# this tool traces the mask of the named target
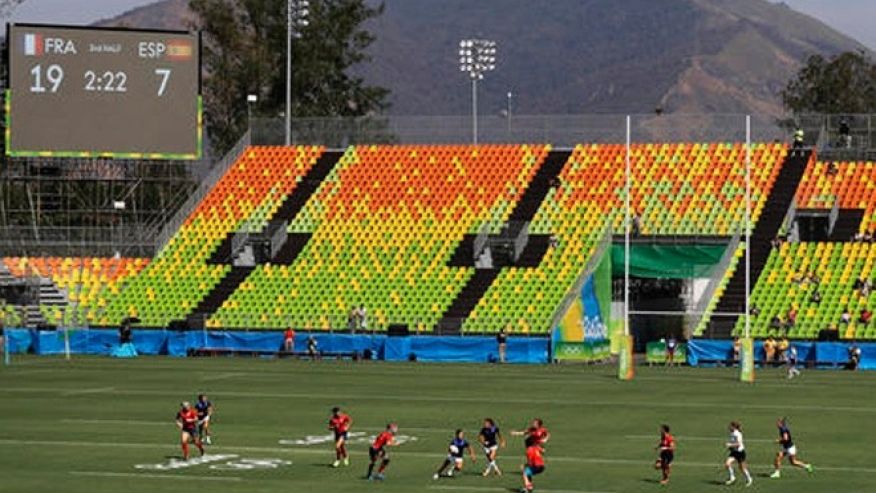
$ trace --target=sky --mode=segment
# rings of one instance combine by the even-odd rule
[[[14,13],[12,20],[20,22],[34,22],[68,24],[83,24],[114,16],[132,8],[154,2],[156,0],[26,0]],[[873,26],[876,15],[876,0],[783,0],[794,9],[817,18],[844,33],[858,40],[876,51],[876,30]]]

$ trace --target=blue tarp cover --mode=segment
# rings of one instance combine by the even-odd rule
[[[815,362],[820,364],[843,365],[848,361],[848,349],[851,344],[842,342],[807,342],[791,341],[797,349],[799,362]],[[715,360],[722,361],[731,359],[733,342],[728,340],[703,340],[695,339],[688,342],[688,363],[693,366],[701,365],[700,360]],[[858,343],[862,353],[860,365],[860,369],[876,369],[876,343]],[[765,358],[762,341],[755,341],[755,360],[761,360]]]

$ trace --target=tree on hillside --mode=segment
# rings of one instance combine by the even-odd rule
[[[286,82],[285,73],[287,32],[286,23],[286,0],[190,0],[190,8],[197,15],[193,27],[204,33],[203,61],[205,70],[204,94],[207,131],[214,149],[220,153],[226,151],[245,130],[247,109],[246,96],[252,94],[258,95],[258,102],[253,108],[253,114],[274,117],[281,115],[285,108]],[[311,0],[309,25],[301,29],[301,37],[293,40],[293,54],[292,115],[296,117],[311,116],[359,116],[373,113],[387,108],[388,89],[366,85],[364,80],[349,73],[350,66],[370,60],[365,50],[376,38],[364,28],[362,23],[381,14],[384,7],[371,7],[363,0]]]
[[[805,65],[787,85],[782,92],[782,97],[785,107],[796,115],[811,113],[835,114],[870,113],[876,112],[876,66],[865,52],[846,52],[829,59],[819,55],[810,56]]]

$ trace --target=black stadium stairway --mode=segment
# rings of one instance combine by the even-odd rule
[[[344,153],[340,151],[327,151],[322,154],[297,186],[294,191],[280,206],[271,219],[292,221],[316,191]],[[255,268],[251,266],[232,266],[231,270],[204,298],[195,308],[187,318],[188,327],[202,327],[203,322],[217,311],[225,300],[229,298],[239,286]],[[292,263],[310,239],[311,233],[289,233],[286,242],[279,248],[271,263],[288,265]],[[225,264],[232,261],[231,245],[234,232],[230,232],[222,241],[208,260],[212,264]]]
[[[532,220],[539,209],[565,164],[571,155],[571,151],[551,151],[536,173],[522,196],[509,216],[508,222],[516,227]],[[497,277],[501,269],[477,269],[439,321],[438,329],[441,333],[448,334],[458,333],[461,329],[463,320],[467,318]],[[549,235],[530,235],[529,240],[515,266],[537,268],[549,246]],[[466,235],[447,264],[452,267],[472,268],[474,263],[472,256],[473,243],[476,235]]]
[[[246,266],[232,266],[231,269],[222,279],[198,304],[192,312],[187,318],[187,324],[189,328],[203,328],[206,320],[220,308],[222,304],[238,287],[254,269],[254,267]]]
[[[834,242],[847,242],[853,239],[854,235],[858,233],[861,223],[864,217],[864,209],[840,209],[839,214],[829,237],[827,241]]]
[[[789,153],[777,177],[760,217],[751,235],[751,289],[753,290],[770,254],[772,241],[778,233],[791,205],[806,167],[811,155],[811,151]],[[738,264],[716,308],[716,313],[743,313],[745,304],[745,273],[744,260]],[[715,338],[729,338],[739,316],[718,316],[711,319],[711,336]]]

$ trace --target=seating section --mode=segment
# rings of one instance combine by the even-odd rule
[[[799,208],[810,209],[832,209],[835,196],[840,202],[839,207],[845,209],[864,209],[864,217],[859,229],[859,233],[872,232],[876,226],[876,162],[839,162],[835,163],[818,161],[810,163],[801,180],[796,199]]]
[[[68,307],[63,310],[55,306],[44,305],[40,307],[43,316],[48,323],[58,325],[83,324],[87,322],[86,314],[95,310],[100,310],[105,304],[107,297],[118,295],[130,278],[137,275],[150,261],[145,258],[85,258],[37,257],[33,258],[21,257],[7,257],[2,260],[14,277],[23,278],[34,276],[49,278],[62,295],[66,297]]]
[[[550,330],[551,317],[586,265],[608,225],[617,233],[623,232],[626,148],[622,145],[593,145],[578,145],[561,172],[559,187],[551,191],[534,218],[531,233],[553,234],[557,241],[536,270],[510,269],[502,272],[478,304],[464,328],[474,332],[496,331],[503,326],[515,331]],[[637,144],[632,146],[631,172],[632,178],[631,208],[641,215],[641,235],[732,235],[742,227],[745,211],[745,148],[743,144]],[[787,152],[785,145],[759,143],[754,145],[752,156],[752,221],[758,219]]]
[[[235,231],[245,223],[262,223],[272,216],[318,159],[324,148],[314,147],[248,147],[192,213],[177,233],[146,268],[117,296],[98,299],[98,304],[105,304],[104,310],[88,310],[86,317],[99,325],[111,325],[128,316],[138,317],[145,326],[165,326],[172,321],[185,318],[203,297],[217,284],[230,269],[228,265],[211,264],[207,261],[229,233]]]
[[[508,145],[477,146],[351,146],[288,228],[293,232],[313,235],[292,265],[259,265],[207,323],[211,327],[281,328],[289,325],[313,329],[347,328],[347,315],[353,306],[364,306],[367,311],[367,329],[383,330],[392,323],[405,323],[415,330],[431,331],[475,270],[470,267],[453,267],[446,265],[466,234],[475,233],[485,221],[498,225],[505,221],[548,154],[550,146]]]
[[[857,279],[870,279],[872,284],[873,267],[876,262],[876,243],[787,243],[773,250],[752,294],[752,303],[760,309],[760,314],[752,318],[751,328],[753,337],[778,336],[786,330],[790,338],[816,338],[821,329],[836,328],[842,338],[874,339],[876,335],[873,324],[862,324],[858,322],[861,310],[865,308],[872,310],[876,307],[876,300],[872,291],[865,296],[853,287]],[[793,309],[798,313],[794,326],[783,329],[771,326],[774,317],[781,317],[783,322],[788,321],[788,312]],[[852,323],[841,323],[842,314],[848,308]],[[744,332],[744,320],[740,319],[735,330],[738,336]],[[816,290],[821,294],[821,302],[815,303],[812,299],[812,293]]]

